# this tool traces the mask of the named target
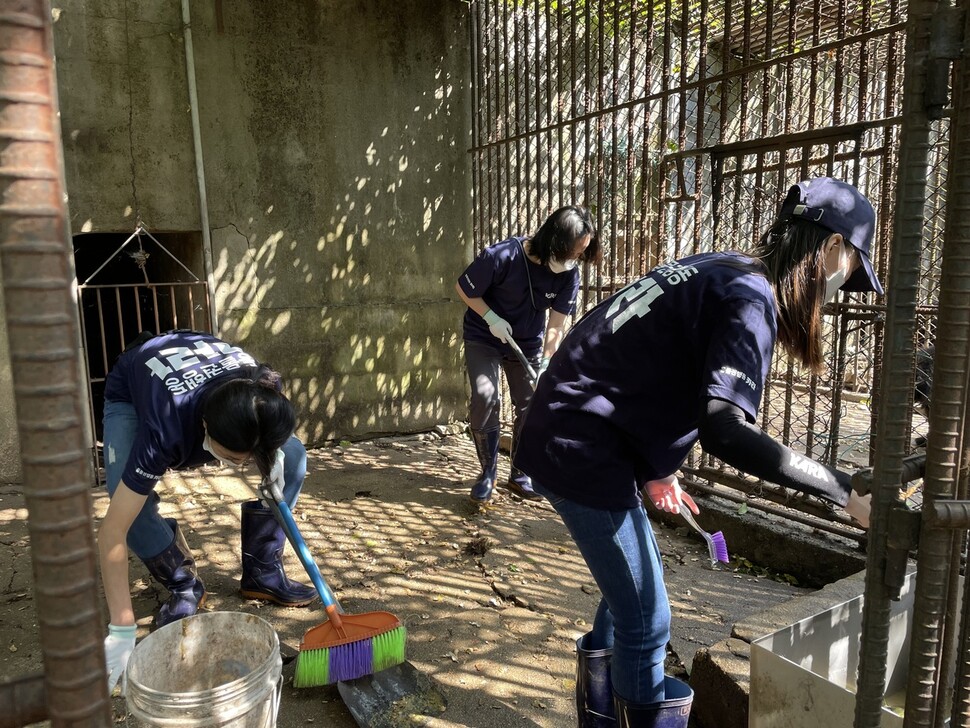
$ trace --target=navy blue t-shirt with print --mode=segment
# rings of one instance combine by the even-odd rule
[[[754,271],[751,260],[737,253],[707,253],[660,266],[595,307],[570,330],[540,381],[527,413],[514,463],[553,493],[588,506],[614,510],[638,506],[638,491],[646,481],[671,475],[681,466],[698,438],[698,425],[702,403],[713,396],[737,404],[753,422],[758,411],[777,333],[773,293],[766,277]]]
[[[459,286],[468,298],[483,298],[488,306],[511,325],[514,339],[527,357],[532,357],[540,353],[546,320],[546,311],[550,308],[568,316],[573,313],[579,286],[579,269],[556,274],[547,267],[530,261],[524,251],[524,238],[511,238],[485,248],[459,277]],[[464,315],[463,330],[464,340],[491,344],[508,355],[512,355],[512,350],[493,336],[483,318],[469,308]]]
[[[148,494],[168,469],[192,468],[214,460],[213,456],[202,448],[204,438],[202,411],[205,395],[216,384],[232,378],[250,375],[257,362],[243,350],[202,332],[177,331],[155,337],[136,348],[122,354],[106,378],[105,400],[132,403],[138,416],[138,427],[122,480],[133,492]]]

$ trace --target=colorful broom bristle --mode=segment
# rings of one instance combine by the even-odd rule
[[[406,630],[402,625],[391,630],[371,637],[329,647],[306,648],[303,644],[297,657],[293,684],[296,688],[320,686],[360,678],[405,662],[406,640]]]
[[[714,559],[723,563],[729,563],[729,556],[725,538],[722,532],[718,531],[711,535],[711,541],[714,548],[714,553],[710,556]]]

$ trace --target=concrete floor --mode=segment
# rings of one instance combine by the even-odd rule
[[[348,613],[384,610],[397,614],[409,632],[408,661],[444,697],[444,712],[421,720],[409,715],[401,725],[501,727],[514,725],[552,727],[575,725],[575,640],[588,630],[599,599],[597,588],[554,511],[545,503],[523,503],[499,492],[489,507],[478,511],[467,500],[468,481],[478,468],[472,442],[463,434],[385,439],[311,451],[308,479],[295,512],[312,553]],[[668,669],[684,676],[705,675],[695,701],[695,723],[708,728],[746,725],[746,704],[724,700],[732,691],[746,696],[742,663],[724,666],[718,658],[745,650],[729,640],[744,644],[736,627],[817,590],[786,582],[785,575],[734,558],[731,564],[712,570],[702,540],[675,521],[654,525],[667,567],[666,579],[674,618]],[[224,469],[169,475],[161,485],[164,513],[179,518],[210,594],[206,609],[254,613],[274,625],[286,654],[292,654],[305,630],[323,621],[321,608],[281,609],[242,599],[238,593],[239,503],[252,497],[255,480]],[[15,486],[0,490],[0,540],[5,544],[0,561],[0,639],[6,654],[0,677],[21,675],[40,669],[39,637],[33,608],[26,517],[22,494]],[[334,686],[297,690],[291,684],[293,663],[285,664],[278,727],[324,725],[339,728],[357,725]],[[752,511],[740,517],[733,507],[701,498],[702,526],[725,529],[732,557],[744,552],[746,532],[789,544],[790,525]],[[154,611],[167,594],[153,584],[140,562],[132,560],[131,575],[141,640],[151,632]],[[850,573],[862,560],[851,548],[802,529],[800,538],[824,547]],[[108,499],[101,488],[93,490],[96,516],[103,516]],[[287,570],[294,579],[302,577],[300,563],[287,548]],[[125,700],[115,699],[116,720],[124,721]],[[507,460],[503,458],[499,476],[507,474]],[[775,622],[761,620],[766,632]]]

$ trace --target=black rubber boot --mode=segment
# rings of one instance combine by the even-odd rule
[[[664,676],[665,700],[648,704],[631,703],[614,694],[614,707],[617,720],[617,728],[687,728],[694,691],[684,682],[669,676]]]
[[[204,585],[198,577],[194,559],[176,520],[171,518],[165,520],[172,530],[174,537],[170,546],[154,557],[143,560],[153,578],[170,592],[169,600],[160,607],[156,620],[156,626],[161,627],[172,622],[195,614],[205,601],[206,594]]]
[[[491,498],[496,479],[499,447],[499,429],[489,431],[471,430],[474,440],[482,471],[477,480],[472,486],[470,494],[471,500],[477,503],[485,503]]]
[[[284,531],[270,510],[263,507],[259,500],[242,503],[241,530],[242,556],[242,576],[240,584],[240,592],[244,598],[269,601],[279,605],[292,607],[308,605],[319,596],[314,588],[289,580],[285,574],[282,562],[282,553],[285,541]]]
[[[615,728],[616,724],[614,713],[613,695],[610,670],[612,653],[612,649],[590,650],[586,649],[590,636],[590,632],[577,640],[576,700],[578,721],[577,728]]]
[[[520,470],[517,469],[513,464],[519,441],[519,432],[521,427],[522,417],[516,419],[513,431],[510,449],[510,473],[508,481],[504,485],[505,489],[518,496],[526,500],[542,500],[542,496],[535,492],[532,486],[531,478]]]

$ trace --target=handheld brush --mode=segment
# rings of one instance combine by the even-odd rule
[[[707,533],[698,525],[689,509],[683,504],[680,509],[680,513],[688,523],[696,532],[702,536],[708,548],[712,568],[719,562],[729,563],[729,556],[725,539],[722,532],[719,531],[712,534]]]

